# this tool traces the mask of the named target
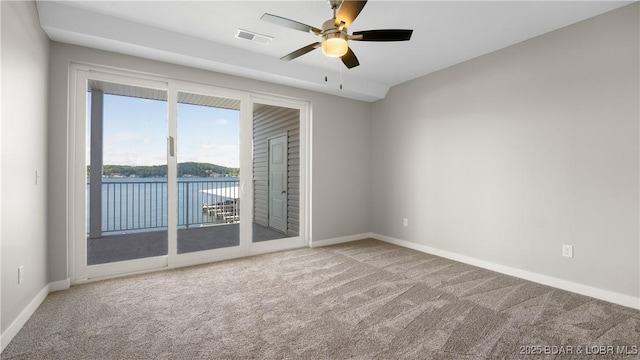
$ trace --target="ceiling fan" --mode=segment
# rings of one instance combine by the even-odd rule
[[[348,69],[358,66],[359,62],[356,56],[349,46],[347,41],[364,41],[385,42],[410,40],[413,30],[395,29],[356,31],[350,36],[347,31],[349,27],[361,12],[367,1],[337,0],[328,0],[334,17],[324,22],[321,29],[279,16],[266,13],[261,17],[262,20],[293,29],[311,33],[321,37],[323,41],[310,44],[282,57],[281,60],[289,61],[321,47],[324,55],[328,57],[339,57]]]

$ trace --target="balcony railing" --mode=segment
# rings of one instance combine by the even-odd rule
[[[123,178],[104,178],[102,184],[102,233],[141,231],[153,229],[166,229],[168,225],[168,215],[167,184],[166,179],[158,179],[143,181],[139,179]],[[216,224],[239,222],[239,195],[238,180],[216,179],[182,179],[178,179],[178,228],[185,228]],[[87,225],[90,217],[89,190],[90,184],[87,182]]]

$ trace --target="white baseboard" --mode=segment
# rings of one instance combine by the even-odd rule
[[[28,304],[18,316],[0,336],[0,352],[4,351],[5,348],[18,333],[46,298],[49,293],[62,290],[67,290],[70,286],[70,279],[68,278],[64,280],[52,282],[44,286]]]
[[[581,284],[566,280],[528,271],[494,263],[451,252],[404,240],[398,239],[383,235],[372,233],[370,237],[393,244],[423,252],[460,262],[508,275],[549,286],[587,296],[628,307],[636,309],[640,309],[640,298],[614,292]]]
[[[362,234],[357,234],[346,236],[321,240],[317,240],[310,242],[309,246],[313,248],[314,247],[318,247],[331,245],[349,242],[359,240],[370,238],[374,238],[375,234],[371,233],[360,233]]]
[[[26,323],[40,305],[44,300],[49,293],[49,286],[47,283],[27,305],[24,309],[18,316],[9,326],[1,336],[0,352],[4,350],[9,343],[17,334],[20,330]]]
[[[49,293],[50,293],[58,291],[66,290],[70,288],[70,278],[66,278],[68,279],[53,282],[49,283]]]

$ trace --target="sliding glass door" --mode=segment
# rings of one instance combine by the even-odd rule
[[[91,79],[88,83],[87,96],[87,238],[86,249],[88,266],[168,255],[167,221],[168,217],[167,196],[167,172],[166,145],[167,114],[166,91]]]
[[[168,265],[169,243],[169,216],[167,144],[168,95],[166,82],[139,79],[95,72],[79,72],[76,80],[75,115],[76,148],[74,160],[76,166],[75,181],[76,195],[71,203],[75,214],[82,215],[72,218],[78,226],[73,227],[75,240],[74,265],[75,279],[85,279],[164,267]]]
[[[75,189],[84,189],[72,199],[74,215],[73,282],[163,268],[189,265],[306,245],[307,231],[306,164],[308,160],[306,126],[307,106],[303,103],[287,102],[270,97],[256,96],[186,82],[140,78],[105,72],[76,69],[75,134],[77,150],[73,153]]]
[[[240,224],[241,220],[240,193],[240,100],[192,92],[180,91],[177,94],[177,144],[176,142],[178,216],[177,227],[177,253],[181,254],[240,246]]]

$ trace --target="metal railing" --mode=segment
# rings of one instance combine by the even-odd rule
[[[168,213],[167,184],[166,179],[158,179],[143,181],[136,179],[125,178],[121,179],[104,179],[102,186],[102,233],[138,231],[167,228],[168,224]],[[239,195],[238,180],[208,179],[186,179],[182,178],[177,181],[178,207],[178,227],[185,228],[215,224],[239,222]],[[89,200],[87,200],[87,224],[89,224],[90,211]],[[91,184],[87,183],[87,192]]]

